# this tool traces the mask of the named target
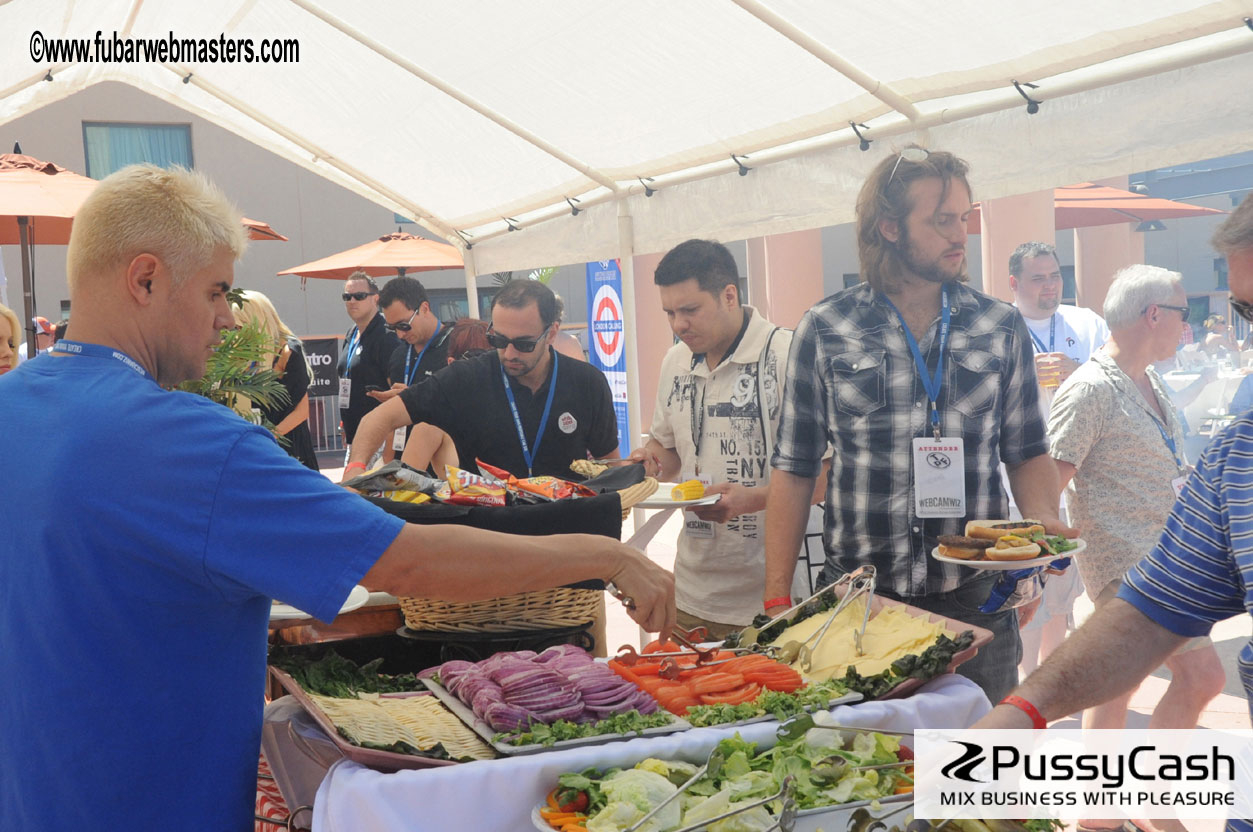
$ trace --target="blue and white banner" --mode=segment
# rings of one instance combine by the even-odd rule
[[[618,425],[620,454],[624,457],[630,453],[631,443],[628,414],[625,354],[625,330],[622,297],[622,279],[617,261],[598,261],[586,263],[588,310],[588,324],[589,358],[592,364],[603,371],[611,389]]]

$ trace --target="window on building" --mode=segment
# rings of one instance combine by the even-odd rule
[[[468,316],[468,303],[465,289],[428,289],[427,292],[432,311],[441,321],[453,321]],[[480,319],[490,320],[491,303],[500,287],[494,286],[490,288],[482,288],[478,290],[480,313]]]
[[[101,179],[128,165],[139,163],[151,163],[163,167],[178,165],[189,169],[193,167],[190,128],[188,124],[145,124],[84,122],[83,127],[87,174],[90,178]]]
[[[858,285],[861,281],[861,277],[859,273],[843,273],[843,285],[845,289],[851,288]]]
[[[1214,272],[1216,280],[1216,288],[1220,290],[1225,290],[1229,288],[1228,279],[1228,267],[1226,258],[1225,257],[1214,258],[1213,263]]]
[[[394,222],[399,225],[406,224],[414,224],[414,221],[408,218],[394,212]]]
[[[1073,305],[1077,305],[1077,287],[1075,275],[1075,269],[1073,265],[1064,265],[1059,267],[1062,277],[1062,302],[1068,304]]]

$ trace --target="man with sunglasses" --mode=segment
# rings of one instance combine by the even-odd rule
[[[967,223],[972,207],[966,163],[951,154],[911,146],[875,167],[857,201],[857,232],[863,284],[827,298],[806,313],[793,336],[766,510],[766,612],[785,612],[811,497],[827,446],[833,449],[826,503],[824,541],[827,557],[820,581],[826,584],[866,564],[876,567],[879,594],[993,631],[995,638],[957,671],[976,681],[995,702],[1016,684],[1020,649],[1016,610],[990,599],[998,574],[943,563],[930,556],[940,535],[962,534],[966,520],[1005,518],[1008,506],[998,467],[1004,461],[1018,506],[1054,533],[1069,531],[1058,520],[1059,490],[1056,465],[1048,454],[1030,339],[1021,316],[1012,306],[965,287]]]
[[[1130,569],[1116,595],[1055,651],[1016,691],[1014,702],[1001,704],[972,727],[982,729],[1045,727],[1050,721],[1115,698],[1138,683],[1191,638],[1207,635],[1214,624],[1253,609],[1253,503],[1247,498],[1253,478],[1253,413],[1245,412],[1205,449],[1182,489],[1154,549]],[[1217,230],[1211,244],[1227,258],[1232,309],[1253,322],[1253,196],[1247,198]],[[1253,640],[1242,649],[1238,664],[1253,716]],[[1250,820],[1229,820],[1227,830],[1253,831]],[[1162,317],[1176,312],[1163,309]]]
[[[542,475],[575,478],[568,466],[575,459],[618,457],[617,423],[606,376],[588,363],[559,356],[553,348],[558,325],[556,297],[548,287],[535,280],[513,280],[494,297],[488,339],[493,349],[490,353],[448,365],[422,383],[408,388],[364,418],[359,429],[359,444],[381,442],[401,427],[422,422],[432,424],[452,436],[462,468],[477,471],[476,458],[507,470],[520,478]],[[365,450],[354,451],[343,474],[347,480],[368,462]]]
[[[339,408],[346,449],[345,460],[349,457],[362,418],[378,406],[379,402],[367,394],[367,387],[385,391],[388,387],[388,363],[400,342],[395,334],[387,329],[385,319],[379,312],[379,290],[374,280],[362,271],[356,271],[346,279],[342,296],[346,310],[355,325],[346,333],[337,368],[339,379]],[[368,449],[367,460],[375,458],[383,444],[382,440]],[[385,451],[390,460],[390,443]]]

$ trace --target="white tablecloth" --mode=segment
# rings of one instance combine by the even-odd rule
[[[732,731],[707,727],[665,736],[448,767],[383,774],[343,759],[330,769],[318,790],[314,806],[313,832],[449,832],[453,830],[529,830],[531,809],[543,800],[561,773],[592,767],[629,766],[647,757],[682,758],[701,763],[716,743]],[[966,678],[949,674],[927,683],[911,698],[837,707],[832,712],[842,725],[904,731],[926,728],[966,728],[990,710],[990,703],[981,690]],[[760,742],[773,736],[777,723],[772,721],[741,727],[740,732],[747,740]]]

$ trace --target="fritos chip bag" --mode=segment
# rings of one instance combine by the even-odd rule
[[[446,478],[450,492],[445,502],[458,505],[503,506],[507,504],[507,490],[504,484],[498,480],[488,478],[451,466],[446,466]]]

